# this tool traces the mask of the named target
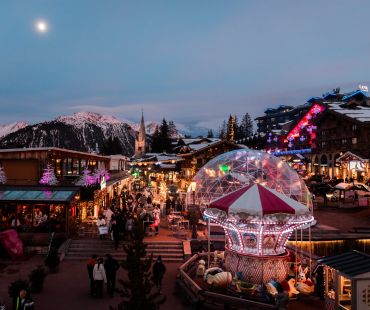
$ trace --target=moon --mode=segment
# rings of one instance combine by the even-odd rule
[[[48,26],[46,22],[41,20],[40,20],[35,23],[35,25],[36,31],[40,33],[46,33],[48,30]]]

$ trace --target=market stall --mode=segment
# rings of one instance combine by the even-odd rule
[[[352,250],[351,251],[337,255],[324,258],[318,261],[319,267],[322,266],[324,269],[325,301],[326,309],[351,309],[364,310],[370,308],[370,256],[366,254]]]
[[[78,188],[49,187],[42,188],[38,187],[5,187],[0,190],[0,204],[2,228],[5,230],[9,228],[15,228],[22,232],[34,232],[43,233],[51,230],[70,233],[77,213],[77,201],[79,197],[79,192]]]

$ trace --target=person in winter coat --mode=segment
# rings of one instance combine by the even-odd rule
[[[103,296],[103,287],[104,283],[107,283],[107,279],[105,269],[103,263],[103,259],[101,258],[99,258],[97,262],[97,264],[95,264],[93,271],[93,276],[95,283],[96,293],[97,297],[102,298]]]
[[[133,219],[131,215],[127,220],[126,223],[126,229],[127,235],[129,239],[131,238],[131,234],[133,226]]]
[[[94,296],[95,294],[95,284],[93,275],[93,271],[94,267],[97,262],[97,255],[94,254],[87,262],[87,268],[88,274],[90,281],[90,292],[91,296]]]
[[[113,238],[113,239],[115,246],[116,251],[118,248],[119,243],[120,239],[120,227],[118,225],[116,220],[114,218],[111,222],[111,226],[110,228]]]
[[[107,290],[110,297],[113,297],[115,289],[116,277],[116,273],[120,266],[117,260],[113,258],[110,254],[106,254],[106,259],[104,264],[105,272],[106,270],[107,286]]]
[[[158,257],[152,268],[152,273],[155,286],[161,291],[162,284],[162,280],[164,275],[166,271],[166,268],[162,261],[162,260],[161,256],[158,256]]]
[[[15,310],[33,310],[34,308],[34,303],[32,299],[27,291],[23,289],[23,290],[20,291],[16,301],[16,306]]]
[[[97,228],[101,227],[106,226],[106,222],[104,218],[103,219],[102,215],[99,215],[99,217],[96,223],[96,225],[99,227]],[[99,238],[101,239],[105,239],[105,235],[104,234],[100,234],[99,232]]]
[[[154,224],[156,232],[157,235],[159,233],[160,217],[160,211],[158,207],[156,206],[154,210]]]

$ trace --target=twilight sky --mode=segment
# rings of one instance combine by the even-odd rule
[[[335,87],[340,87],[344,90],[354,90],[359,83],[370,84],[370,0],[292,0],[288,1],[264,0],[185,0],[150,0],[144,1],[104,0],[0,0],[0,124],[21,120],[36,122],[83,110],[102,113],[137,122],[142,107],[147,120],[158,120],[165,117],[181,124],[216,128],[231,112],[240,115],[248,112],[254,117],[262,115],[265,108],[284,104],[299,105],[312,96],[319,96]],[[49,24],[49,31],[44,34],[36,33],[34,23],[40,18]]]

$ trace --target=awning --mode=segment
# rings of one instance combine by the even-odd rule
[[[0,190],[0,202],[27,202],[34,203],[39,202],[54,203],[52,202],[59,203],[68,203],[73,200],[74,196],[78,193],[78,189],[59,190],[53,189],[42,189],[38,190],[32,189],[29,190],[25,189],[17,189],[11,190],[5,189],[7,190]]]

